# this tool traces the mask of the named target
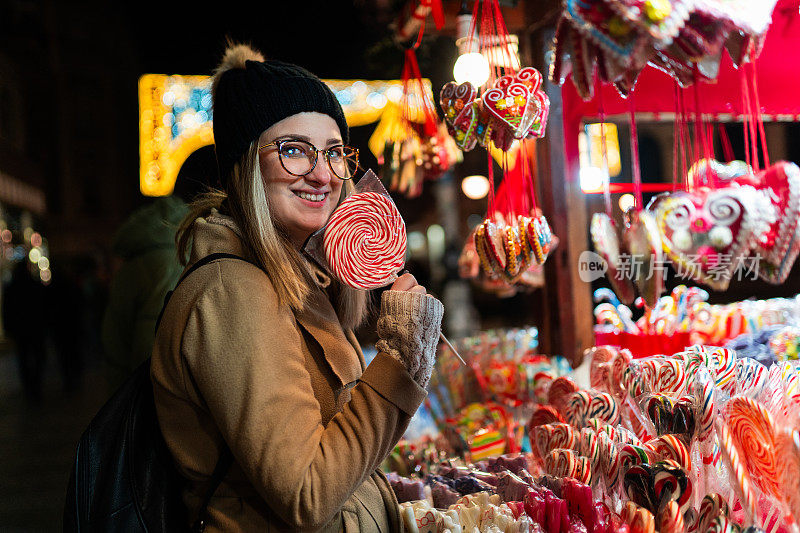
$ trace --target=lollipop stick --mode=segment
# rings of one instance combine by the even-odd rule
[[[449,348],[457,358],[461,361],[462,365],[466,365],[465,361],[462,358],[443,333],[440,332],[440,336],[439,337]]]

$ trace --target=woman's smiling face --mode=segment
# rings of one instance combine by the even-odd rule
[[[303,112],[283,119],[262,133],[259,139],[259,163],[272,217],[276,224],[287,232],[292,241],[299,246],[313,233],[325,225],[339,200],[343,181],[332,172],[322,151],[317,154],[317,162],[312,171],[304,176],[296,176],[288,172],[281,163],[277,145],[262,147],[267,144],[286,139],[305,141],[320,150],[342,145],[342,137],[338,126],[332,117],[318,112]]]

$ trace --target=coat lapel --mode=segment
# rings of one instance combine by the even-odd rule
[[[296,319],[300,324],[317,342],[321,346],[326,360],[339,380],[342,387],[359,379],[362,373],[362,365],[357,352],[348,337],[343,330],[334,309],[324,291],[316,286],[307,300],[303,312],[296,314]]]

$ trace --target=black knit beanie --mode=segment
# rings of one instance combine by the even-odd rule
[[[271,126],[285,118],[303,112],[317,112],[329,115],[336,121],[344,142],[348,142],[349,132],[342,108],[331,89],[315,75],[299,66],[275,60],[266,60],[257,52],[245,45],[236,45],[228,48],[222,61],[215,74],[212,88],[213,100],[213,129],[220,182],[224,188],[235,164],[246,151],[250,144]]]

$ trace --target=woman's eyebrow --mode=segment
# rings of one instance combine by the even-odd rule
[[[334,145],[339,145],[343,144],[343,141],[339,138],[329,138],[327,142],[327,146]]]
[[[272,142],[276,142],[276,141],[289,139],[294,140],[302,140],[310,143],[310,137],[304,135],[298,134],[284,134],[274,139]]]

